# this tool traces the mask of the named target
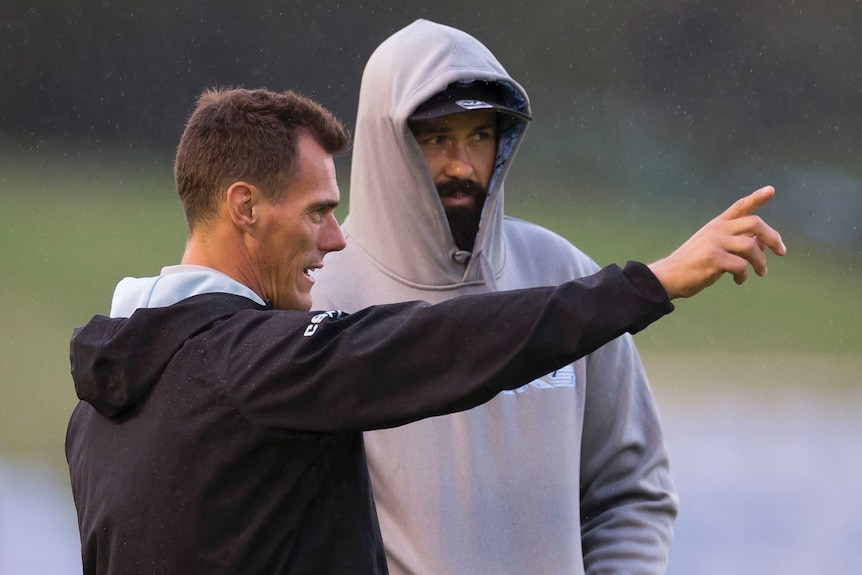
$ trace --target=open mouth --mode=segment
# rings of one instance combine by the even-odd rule
[[[322,264],[318,264],[307,267],[303,269],[303,273],[309,280],[314,281],[314,272],[322,267]]]

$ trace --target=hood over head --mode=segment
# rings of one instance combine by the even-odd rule
[[[491,282],[501,271],[506,256],[502,232],[503,204],[503,181],[510,162],[523,136],[530,113],[529,101],[523,88],[511,78],[499,62],[483,44],[465,32],[425,20],[418,20],[386,39],[370,57],[362,77],[351,167],[350,214],[345,222],[345,231],[353,245],[367,254],[387,273],[406,283],[430,286],[445,286],[468,282]],[[499,130],[497,158],[473,253],[459,251],[455,244],[441,203],[421,151],[407,125],[408,118],[424,103],[456,82],[472,82],[477,80],[498,83],[503,87],[507,106],[517,110],[521,116],[507,115]]]

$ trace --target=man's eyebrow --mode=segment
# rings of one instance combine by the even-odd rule
[[[309,213],[318,211],[322,211],[330,209],[334,209],[338,207],[340,202],[332,200],[328,200],[326,201],[316,202],[309,205],[307,209]]]
[[[474,127],[472,131],[479,131],[492,130],[496,129],[497,125],[495,121],[493,121],[482,125]]]
[[[410,127],[412,133],[416,136],[420,136],[432,133],[449,133],[452,129],[448,123],[444,122],[439,122],[437,123],[432,123],[412,124]],[[491,121],[471,128],[470,132],[476,132],[492,130],[496,130],[497,125],[495,121]]]
[[[447,125],[449,124],[444,122],[428,123],[424,122],[410,125],[411,132],[416,136],[425,135],[431,133],[442,133],[451,131],[451,128]]]

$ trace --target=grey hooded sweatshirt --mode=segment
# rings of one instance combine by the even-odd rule
[[[375,499],[391,572],[422,574],[528,573],[532,574],[595,573],[657,574],[665,571],[677,505],[657,410],[640,359],[630,336],[623,336],[584,358],[466,412],[426,419],[400,428],[364,434]],[[500,132],[496,165],[473,253],[458,251],[421,151],[407,127],[407,118],[422,103],[457,80],[494,80],[509,87],[511,100],[530,113],[528,95],[479,41],[464,32],[420,19],[387,39],[370,57],[362,79],[352,161],[349,215],[343,224],[348,248],[329,256],[312,293],[315,308],[336,308],[351,312],[369,305],[418,299],[435,303],[461,295],[555,284],[594,273],[599,266],[563,238],[536,225],[503,215],[503,182],[527,126],[520,120]],[[471,348],[471,333],[463,333],[463,348]],[[499,330],[507,330],[507,317],[498,318]]]

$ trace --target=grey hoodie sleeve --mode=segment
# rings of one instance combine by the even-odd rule
[[[585,411],[581,468],[581,524],[585,569],[587,574],[614,573],[664,574],[666,569],[678,503],[671,477],[659,416],[641,361],[631,336],[623,336],[587,356],[586,404],[590,407]],[[613,412],[614,418],[604,417]]]

